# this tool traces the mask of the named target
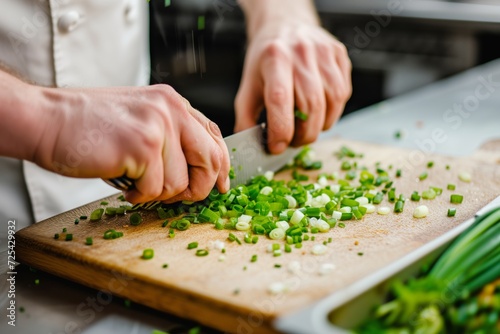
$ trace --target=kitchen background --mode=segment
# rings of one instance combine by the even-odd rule
[[[324,26],[348,47],[353,67],[352,73],[354,93],[346,108],[344,115],[366,106],[414,89],[464,70],[500,57],[500,0],[472,0],[454,1],[432,0],[316,0],[316,5]],[[162,82],[170,84],[196,107],[219,125],[224,135],[232,133],[234,118],[233,101],[237,91],[243,64],[246,43],[244,18],[236,0],[151,0],[151,33],[152,83]]]

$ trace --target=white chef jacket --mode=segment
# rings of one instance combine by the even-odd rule
[[[0,15],[0,61],[15,71],[22,77],[39,85],[63,87],[104,86],[127,86],[148,84],[150,71],[149,60],[148,5],[146,0],[2,0]],[[46,171],[29,162],[0,157],[0,240],[4,244],[8,220],[16,219],[16,229],[117,192],[99,179],[78,179],[65,177]]]

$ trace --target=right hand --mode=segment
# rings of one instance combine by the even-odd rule
[[[84,89],[40,88],[47,112],[41,124],[44,128],[33,158],[34,162],[44,168],[67,176],[80,177],[96,177],[108,179],[125,175],[135,181],[136,189],[125,192],[126,199],[132,203],[155,201],[173,202],[183,200],[195,201],[205,199],[215,184],[221,193],[229,190],[229,155],[219,129],[215,124],[194,108],[169,85],[156,85],[147,87],[99,88]]]

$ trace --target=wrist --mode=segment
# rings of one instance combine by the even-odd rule
[[[32,161],[38,144],[42,136],[42,130],[44,121],[44,117],[40,110],[40,103],[41,97],[38,91],[38,87],[28,84],[13,76],[3,71],[0,71],[0,116],[2,120],[2,125],[0,133],[0,155],[6,156],[19,159]]]
[[[247,26],[247,34],[250,41],[262,30],[270,26],[280,27],[284,24],[291,25],[303,24],[320,25],[319,18],[317,14],[312,0],[238,0],[244,12]]]
[[[70,105],[70,100],[67,94],[66,90],[60,88],[38,87],[33,86],[34,91],[33,94],[36,98],[37,103],[36,108],[38,122],[36,132],[32,138],[36,140],[33,146],[32,156],[29,160],[47,169],[52,170],[53,166],[54,151],[56,146],[60,131],[64,125],[65,111],[69,109]]]

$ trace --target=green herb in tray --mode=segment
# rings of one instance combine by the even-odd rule
[[[427,334],[450,333],[499,333],[500,324],[500,207],[477,218],[473,225],[458,237],[438,259],[430,269],[421,276],[404,284],[397,280],[392,286],[392,296],[390,300],[375,309],[371,317],[355,332],[362,333],[423,333]]]

